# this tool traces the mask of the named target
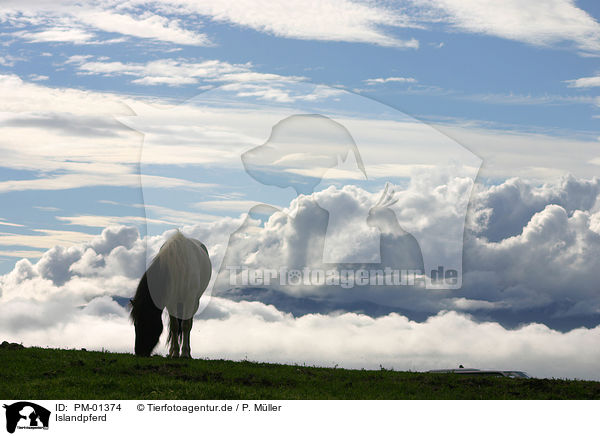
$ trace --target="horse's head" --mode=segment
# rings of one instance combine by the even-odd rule
[[[136,320],[134,320],[135,330],[135,354],[139,356],[150,356],[150,355],[158,342],[163,329],[162,319],[160,313],[150,316],[143,316]]]
[[[130,301],[132,309],[131,315],[135,328],[135,354],[141,356],[149,356],[158,342],[163,329],[162,316],[162,311],[156,307],[149,293],[146,274],[140,282],[138,293],[134,299]]]

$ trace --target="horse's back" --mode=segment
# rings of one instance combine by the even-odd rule
[[[155,303],[158,307],[167,308],[169,314],[180,319],[188,319],[193,317],[198,308],[200,298],[210,282],[212,267],[206,248],[198,241],[176,233],[162,248],[148,271],[149,275],[153,273],[155,279],[153,288],[151,293]]]

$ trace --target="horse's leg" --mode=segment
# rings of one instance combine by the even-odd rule
[[[180,347],[179,342],[179,320],[175,317],[169,314],[170,318],[170,333],[169,331],[170,346],[169,357],[179,357],[179,351]]]
[[[183,331],[182,348],[182,352],[181,357],[187,358],[191,358],[190,334],[193,322],[193,318],[183,321],[182,326]]]

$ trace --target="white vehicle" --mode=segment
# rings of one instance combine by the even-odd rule
[[[526,373],[522,371],[506,370],[484,370],[472,368],[460,368],[456,369],[445,369],[431,370],[427,372],[432,373],[452,373],[464,375],[475,376],[493,376],[515,378],[530,378]]]

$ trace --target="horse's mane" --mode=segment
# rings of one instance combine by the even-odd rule
[[[151,298],[147,281],[147,275],[145,272],[138,285],[136,292],[134,296],[130,301],[131,312],[130,315],[130,319],[135,322],[148,308],[154,306],[154,304]]]

